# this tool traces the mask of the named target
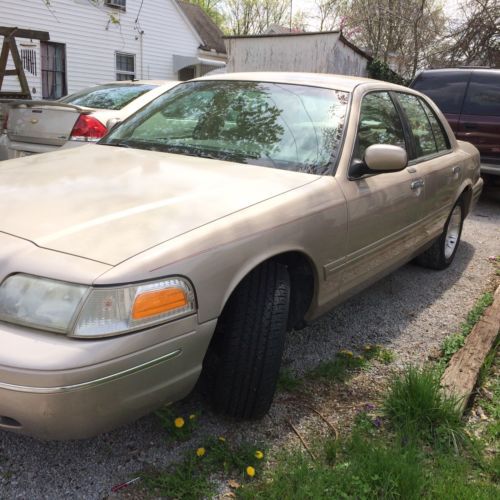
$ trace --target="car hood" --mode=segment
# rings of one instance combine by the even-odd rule
[[[31,241],[40,247],[76,255],[111,265],[115,265],[140,252],[223,217],[316,180],[319,176],[235,163],[156,152],[95,145],[3,162],[0,167],[0,231]]]

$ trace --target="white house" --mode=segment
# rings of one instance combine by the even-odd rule
[[[57,98],[97,83],[127,79],[187,79],[204,74],[211,70],[225,66],[226,55],[223,42],[214,43],[223,35],[205,14],[173,0],[0,0],[0,26],[49,31],[50,41],[46,42],[20,38],[16,39],[33,99]],[[6,75],[2,90],[14,91],[19,89],[17,77]],[[7,68],[12,68],[14,64],[10,60]],[[211,37],[207,37],[209,25]]]

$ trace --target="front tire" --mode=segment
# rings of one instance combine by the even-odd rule
[[[269,261],[250,272],[243,280],[231,296],[220,318],[204,362],[202,377],[202,386],[212,402],[215,410],[232,417],[248,419],[263,417],[271,406],[276,387],[284,345],[290,302],[290,278],[286,267],[276,262]]]
[[[432,246],[416,258],[418,264],[431,269],[442,270],[448,267],[452,262],[458,249],[460,241],[464,217],[464,207],[463,202],[460,198],[453,208],[446,222],[443,232],[435,241]]]

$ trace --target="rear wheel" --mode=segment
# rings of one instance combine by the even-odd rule
[[[430,248],[417,257],[416,262],[425,267],[440,270],[447,268],[453,260],[457,251],[460,241],[463,224],[464,207],[461,199],[457,201],[450,214],[442,234],[436,240]]]
[[[216,410],[233,417],[242,418],[261,418],[271,406],[277,383],[283,350],[290,303],[290,279],[286,267],[278,263],[270,261],[258,267],[246,276],[231,296],[220,318],[204,362],[202,378],[202,387],[211,400]]]

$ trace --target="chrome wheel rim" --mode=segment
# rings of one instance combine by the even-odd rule
[[[457,205],[453,210],[448,224],[447,231],[445,239],[445,247],[444,251],[446,259],[449,259],[453,254],[456,248],[460,234],[461,220],[461,208]]]

